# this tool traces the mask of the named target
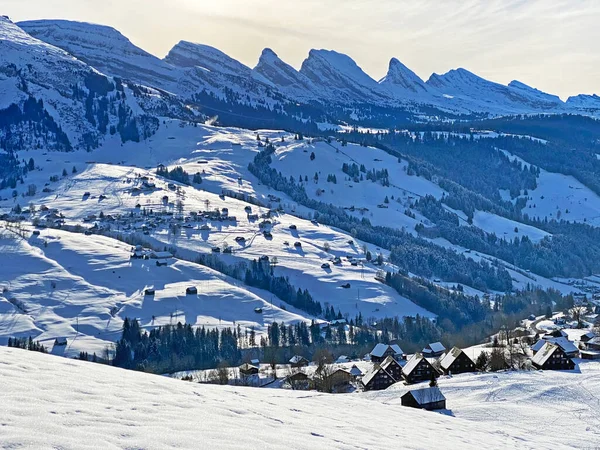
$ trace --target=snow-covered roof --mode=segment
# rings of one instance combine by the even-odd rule
[[[382,343],[378,343],[373,349],[370,353],[371,356],[379,357],[383,357],[383,356],[388,349],[388,347],[392,349],[395,355],[402,355],[403,353],[402,349],[396,344],[388,345]]]
[[[362,375],[362,371],[355,365],[353,365],[350,370],[350,374],[356,377],[356,376],[360,376]]]
[[[349,361],[349,358],[345,355],[341,355],[337,358],[336,362],[339,363],[345,363]]]
[[[174,256],[169,252],[165,251],[154,251],[151,253],[151,257],[154,258],[160,259],[165,258],[170,258]]]
[[[560,337],[556,338],[555,337],[547,339],[542,339],[535,343],[531,348],[533,351],[538,352],[542,349],[543,345],[548,342],[553,343],[561,347],[562,350],[566,353],[573,353],[578,351],[578,348],[570,341],[564,337]]]
[[[401,355],[404,353],[402,349],[396,344],[389,345],[395,353],[395,355]]]
[[[293,364],[296,363],[298,363],[302,361],[307,361],[306,358],[303,357],[299,355],[295,355],[288,361]]]
[[[446,350],[445,346],[440,342],[429,343],[428,347],[431,351],[436,353],[443,352]]]
[[[596,335],[593,331],[589,331],[584,334],[580,336],[580,339],[585,337],[586,338],[588,339],[592,339],[596,337]]]
[[[410,374],[417,366],[421,361],[421,360],[425,359],[423,355],[419,353],[415,353],[407,362],[402,369],[404,374]]]
[[[366,386],[375,376],[380,370],[384,370],[377,366],[375,367],[374,367],[368,372],[364,375],[361,381],[364,386]]]
[[[445,369],[448,369],[452,364],[460,355],[462,352],[461,348],[456,347],[454,347],[440,359],[440,366]]]
[[[423,405],[427,404],[446,400],[445,396],[441,392],[437,386],[423,388],[411,390],[402,396],[412,395],[413,397],[419,405]]]
[[[533,356],[532,362],[537,365],[542,366],[549,360],[554,353],[559,347],[558,345],[548,341],[543,343],[542,348]]]

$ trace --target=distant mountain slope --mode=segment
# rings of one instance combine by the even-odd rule
[[[252,71],[252,76],[258,80],[279,89],[291,98],[310,99],[319,99],[319,88],[308,78],[280,59],[275,52],[266,47],[262,52],[257,65]]]
[[[475,111],[476,110],[494,113],[552,112],[559,112],[563,106],[562,102],[558,97],[547,94],[532,88],[520,82],[514,81],[508,86],[486,80],[463,68],[448,71],[444,75],[432,74],[426,83],[430,87],[436,89],[448,105],[458,106]]]
[[[341,103],[346,102],[352,103],[363,102],[382,102],[386,104],[392,101],[388,93],[374,80],[363,71],[349,56],[330,50],[318,50],[312,49],[302,65],[299,73],[310,79],[313,84],[320,87],[327,99]]]
[[[372,108],[403,109],[413,112],[425,111],[429,114],[431,108],[438,109],[440,114],[485,114],[496,115],[530,113],[553,113],[570,112],[594,115],[600,111],[594,98],[590,96],[564,102],[554,95],[548,94],[517,81],[504,85],[486,80],[464,69],[454,69],[442,75],[434,74],[425,82],[396,58],[391,59],[387,75],[377,82],[362,70],[349,56],[330,50],[311,50],[299,71],[283,61],[269,48],[263,51],[256,66],[252,69],[217,49],[206,45],[183,41],[178,42],[162,60],[137,47],[118,31],[106,26],[60,20],[34,20],[20,23],[24,30],[37,38],[63,49],[102,72],[176,94],[184,100],[205,103],[208,95],[219,99],[221,109],[228,104],[247,115],[246,107],[262,107],[272,110],[281,110],[287,105],[296,104],[301,107],[318,102],[329,113],[339,106],[354,108],[360,104],[366,104],[367,111],[355,111],[355,120],[373,120]],[[303,118],[311,114],[309,106],[302,114]],[[340,119],[347,120],[347,116],[341,114]],[[389,113],[384,113],[387,122]]]
[[[379,81],[380,85],[390,90],[396,99],[409,99],[422,102],[432,101],[432,93],[428,85],[411,70],[395,58],[391,58],[388,71],[385,77]]]
[[[64,50],[33,37],[3,16],[0,20],[0,88],[0,116],[4,115],[6,119],[0,121],[0,138],[5,138],[5,148],[14,150],[45,147],[66,150],[79,148],[92,149],[98,147],[107,135],[119,134],[123,141],[144,139],[156,131],[159,121],[158,116],[172,115],[182,118],[196,118],[196,113],[170,94],[106,75]],[[84,25],[87,29],[95,32],[86,34],[87,41],[79,41],[71,47],[79,53],[90,54],[95,63],[104,62],[107,69],[111,64],[119,65],[117,61],[108,62],[104,56],[116,52],[111,50],[111,44],[121,48],[134,49],[122,35],[110,28]],[[95,33],[112,36],[111,43],[104,42],[105,47],[98,49],[94,42],[101,41]],[[71,41],[58,33],[50,35],[49,40]],[[137,57],[157,62],[152,56],[139,51]],[[67,28],[66,34],[73,33],[80,35],[81,29]],[[28,125],[31,121],[40,125],[33,129]],[[37,25],[29,23],[38,31]],[[67,22],[69,28],[74,24]]]
[[[174,90],[182,71],[136,46],[128,39],[115,29],[111,27],[94,24],[63,20],[35,20],[30,21],[19,22],[18,26],[34,37],[61,48],[105,74],[119,76],[126,79],[169,90]]]

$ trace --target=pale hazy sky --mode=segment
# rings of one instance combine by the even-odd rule
[[[390,57],[396,57],[426,80],[432,72],[441,73],[453,68],[463,67],[491,80],[506,84],[515,79],[564,98],[579,93],[600,93],[600,0],[320,0],[46,0],[2,0],[0,14],[6,14],[14,21],[44,18],[59,18],[99,23],[115,27],[137,45],[162,58],[174,44],[182,39],[214,46],[251,67],[255,65],[262,49],[269,46],[285,61],[298,68],[310,48],[326,48],[349,54],[368,74],[377,80],[385,75]]]

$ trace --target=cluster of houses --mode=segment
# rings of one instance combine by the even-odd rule
[[[456,346],[448,350],[441,342],[433,342],[408,358],[405,352],[396,344],[377,344],[365,358],[372,362],[371,369],[365,373],[355,364],[350,367],[332,366],[324,373],[322,367],[310,375],[302,369],[310,365],[309,360],[299,355],[292,357],[288,362],[293,372],[284,381],[295,389],[304,389],[323,388],[326,382],[327,392],[346,392],[357,387],[365,391],[383,390],[396,383],[402,383],[408,386],[418,383],[429,382],[429,386],[420,385],[415,389],[408,390],[401,398],[401,405],[431,410],[446,408],[446,400],[434,380],[441,375],[458,374],[477,371],[476,363],[461,349]],[[600,338],[590,331],[583,334],[579,339],[581,349],[568,339],[564,331],[557,330],[541,337],[531,348],[533,355],[531,362],[534,368],[544,370],[572,370],[576,367],[573,358],[600,358]],[[258,361],[244,364],[239,368],[241,375],[246,376],[259,373]],[[347,363],[348,359],[342,356],[335,363]]]
[[[564,330],[555,330],[540,337],[531,347],[533,355],[532,364],[535,368],[549,370],[571,370],[576,366],[571,358],[594,359],[600,359],[600,336],[598,336],[592,331],[587,331],[579,337],[579,347],[568,338],[568,333]]]

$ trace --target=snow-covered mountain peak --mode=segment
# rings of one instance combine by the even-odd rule
[[[389,68],[387,74],[379,83],[390,89],[399,97],[407,96],[412,97],[416,94],[425,94],[429,90],[424,81],[411,70],[396,58],[392,58],[389,64]]]
[[[151,86],[174,91],[174,85],[179,76],[178,70],[155,56],[134,45],[130,40],[115,29],[107,26],[88,23],[63,20],[38,20],[34,21],[19,22],[19,26],[33,36],[50,44],[65,50],[77,58],[104,73],[136,81]]]
[[[290,65],[281,60],[275,52],[269,48],[265,48],[262,52],[256,67],[252,71],[253,78],[277,89],[287,96],[302,99],[313,99],[317,97],[315,85],[304,75],[300,73]]]
[[[320,50],[312,49],[302,64],[300,73],[306,76],[314,84],[324,90],[325,94],[330,100],[338,102],[351,102],[349,103],[372,101],[387,102],[391,100],[387,91],[361,69],[352,58],[344,54],[331,50]]]
[[[466,84],[478,84],[485,83],[496,84],[482,78],[475,74],[463,68],[459,68],[455,69],[452,69],[445,73],[440,75],[435,73],[434,72],[426,82],[427,85],[430,85],[436,88],[441,89],[451,86],[455,86],[459,84],[463,85]]]
[[[578,95],[569,97],[566,102],[567,105],[578,109],[585,109],[600,110],[600,96],[593,94],[589,95],[585,94],[580,94]]]
[[[114,28],[109,26],[91,23],[65,20],[44,20],[19,21],[18,25],[29,34],[47,42],[53,39],[60,39],[64,42],[70,42],[74,44],[78,42],[97,45],[105,47],[117,47],[124,48],[133,46],[131,41]]]
[[[249,76],[251,69],[223,52],[213,47],[205,45],[182,40],[173,47],[163,60],[175,66],[184,67],[200,67],[210,71],[229,75],[244,76]]]
[[[563,103],[559,97],[555,95],[546,93],[536,88],[530,86],[517,80],[512,80],[508,85],[509,88],[516,90],[523,95],[532,96],[537,98],[541,101],[545,101],[551,104],[554,103],[558,105]]]

